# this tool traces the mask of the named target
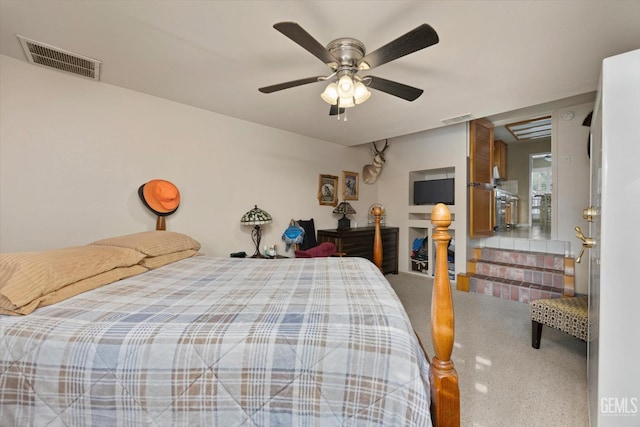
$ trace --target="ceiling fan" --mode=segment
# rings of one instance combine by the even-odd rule
[[[370,95],[367,87],[375,89],[409,101],[416,100],[424,90],[371,75],[360,77],[357,72],[372,69],[401,57],[438,43],[439,38],[435,30],[428,24],[423,24],[368,54],[363,43],[353,38],[337,38],[324,47],[296,22],[277,22],[273,27],[325,63],[332,71],[330,75],[309,77],[259,88],[261,93],[270,93],[311,83],[323,81],[331,81],[320,97],[331,105],[330,115],[341,114],[348,108],[366,101]]]

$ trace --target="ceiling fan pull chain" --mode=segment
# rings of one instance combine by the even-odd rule
[[[344,116],[344,120],[343,120],[344,122],[348,121],[347,116],[347,108],[345,108]]]

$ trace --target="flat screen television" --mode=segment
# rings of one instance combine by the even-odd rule
[[[447,178],[445,179],[427,180],[414,182],[414,205],[434,205],[440,203],[448,205],[454,205],[454,178]]]

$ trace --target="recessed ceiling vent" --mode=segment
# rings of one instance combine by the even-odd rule
[[[473,115],[469,113],[462,115],[445,119],[442,119],[441,122],[446,125],[448,125],[469,121],[474,119]]]
[[[20,41],[29,62],[46,67],[55,69],[95,80],[100,80],[100,75],[101,61],[70,52],[39,42],[17,35]]]

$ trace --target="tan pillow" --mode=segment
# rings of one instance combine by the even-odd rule
[[[199,252],[190,249],[190,250],[181,251],[154,257],[147,257],[142,260],[139,264],[149,269],[154,269],[195,255]]]
[[[127,267],[137,264],[145,255],[132,249],[97,246],[81,246],[47,251],[19,253],[8,253],[0,254],[0,302],[4,300],[3,308],[21,307],[43,296],[68,285],[118,267]]]
[[[200,243],[188,236],[180,233],[165,231],[147,231],[123,236],[104,239],[91,243],[91,245],[111,246],[129,248],[153,257],[186,250],[200,250]]]
[[[10,304],[0,295],[0,314],[21,315],[26,315],[31,313],[37,308],[53,304],[64,300],[76,295],[111,283],[132,276],[148,271],[146,268],[139,265],[132,265],[134,266],[116,268],[65,286],[57,290],[42,296],[21,307],[17,307]]]

